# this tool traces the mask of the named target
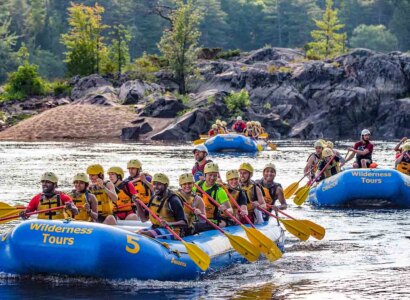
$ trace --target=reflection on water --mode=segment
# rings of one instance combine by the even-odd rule
[[[285,254],[280,260],[272,264],[263,259],[254,264],[243,264],[209,276],[198,282],[114,281],[50,276],[20,277],[5,275],[0,276],[0,294],[2,299],[43,298],[61,299],[74,298],[85,299],[96,298],[175,299],[205,299],[209,298],[232,299],[338,299],[342,298],[357,299],[406,299],[410,293],[410,223],[408,210],[378,209],[317,209],[306,206],[299,208],[291,205],[287,213],[298,218],[309,219],[324,226],[328,232],[321,242],[312,238],[302,243],[289,234]],[[40,191],[39,177],[46,170],[54,171],[59,177],[61,190],[68,191],[72,188],[72,177],[76,172],[84,171],[88,164],[99,163],[106,168],[116,165],[124,167],[129,159],[138,158],[143,162],[143,169],[151,174],[161,171],[168,174],[173,187],[177,187],[177,178],[183,172],[188,172],[193,164],[192,148],[189,144],[161,145],[105,143],[101,144],[56,142],[52,143],[0,143],[0,201],[12,204],[25,204],[32,196]],[[311,142],[279,141],[278,146],[279,151],[265,151],[256,155],[217,154],[210,157],[220,165],[223,178],[227,170],[238,167],[241,162],[250,161],[255,167],[255,178],[260,178],[264,163],[272,160],[278,168],[277,180],[285,187],[300,179],[307,155],[311,150]],[[380,167],[391,167],[394,163],[394,143],[376,142],[376,151],[374,158]],[[1,233],[21,221],[14,221],[1,226]],[[353,143],[341,142],[338,148],[342,150]]]

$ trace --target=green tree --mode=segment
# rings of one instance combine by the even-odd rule
[[[7,76],[7,72],[11,71],[17,66],[17,62],[15,53],[12,48],[16,44],[17,36],[9,32],[10,19],[5,20],[6,16],[5,15],[3,20],[0,19],[0,83],[4,82]]]
[[[326,0],[326,8],[322,18],[322,20],[314,20],[316,25],[320,30],[312,30],[311,35],[314,41],[307,44],[307,56],[311,58],[321,59],[322,58],[332,57],[339,54],[343,53],[345,50],[345,43],[347,38],[345,33],[338,33],[344,26],[344,24],[341,24],[338,18],[338,13],[337,9],[333,9],[333,0]]]
[[[109,26],[102,25],[102,15],[105,9],[97,4],[92,7],[73,3],[69,9],[69,20],[70,32],[61,35],[61,42],[65,45],[67,49],[65,62],[67,63],[67,68],[69,75],[80,75],[84,76],[96,73],[100,73],[101,68],[107,61],[107,54],[108,50],[104,42],[104,38],[101,32]]]
[[[171,30],[165,31],[158,45],[161,52],[169,62],[170,69],[173,71],[176,81],[179,86],[179,94],[185,94],[186,92],[187,80],[189,76],[194,75],[196,71],[196,65],[198,49],[198,40],[200,36],[200,33],[198,29],[201,18],[198,9],[194,7],[193,0],[187,0],[185,4],[183,0],[176,0],[177,8],[170,15],[172,26]]]
[[[410,0],[396,0],[394,6],[395,6],[392,20],[389,27],[398,39],[399,41],[399,46],[400,50],[405,51],[409,51],[410,49]]]
[[[398,41],[396,37],[389,31],[388,31],[384,25],[366,25],[362,24],[353,30],[353,35],[350,42],[351,47],[356,48],[367,48],[378,51],[387,52],[397,50],[398,46]]]
[[[111,32],[109,34],[111,39],[111,43],[109,51],[109,56],[110,62],[114,69],[110,72],[117,72],[121,74],[123,69],[130,61],[130,57],[128,44],[132,37],[129,31],[121,24],[119,25],[114,25]]]

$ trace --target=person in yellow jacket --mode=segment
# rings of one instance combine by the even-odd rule
[[[317,175],[321,173],[322,173],[318,179],[316,180],[319,181],[328,178],[334,175],[335,175],[341,171],[339,157],[335,156],[333,150],[329,148],[325,148],[322,153],[322,159],[319,161],[318,166]],[[331,162],[329,161],[333,158]],[[321,171],[324,170],[323,172]]]
[[[225,187],[227,191],[234,199],[241,209],[242,213],[239,213],[237,208],[235,204],[229,199],[234,212],[234,216],[241,220],[241,222],[244,222],[243,217],[248,215],[247,204],[247,196],[244,190],[240,187],[239,180],[239,171],[235,169],[227,171],[226,176],[227,183]]]
[[[133,202],[137,194],[133,184],[127,180],[123,180],[124,176],[124,171],[119,167],[110,167],[107,172],[109,176],[111,183],[113,183],[118,199],[114,205],[113,213],[115,217],[121,220],[139,220],[134,208],[136,206]],[[116,223],[111,225],[115,225]]]
[[[76,205],[80,212],[75,216],[75,220],[81,221],[85,221],[96,222],[98,218],[98,205],[96,197],[88,191],[89,181],[89,177],[84,173],[77,173],[73,179],[74,189],[69,195],[72,199],[73,203]]]
[[[96,197],[98,205],[98,217],[97,221],[100,223],[110,224],[115,223],[115,218],[112,216],[114,203],[116,203],[118,199],[115,189],[114,185],[109,181],[104,181],[104,170],[102,166],[98,164],[95,164],[88,166],[87,171],[90,181],[89,189],[92,194]]]
[[[182,200],[173,192],[169,188],[169,179],[164,173],[156,173],[153,179],[154,195],[147,206],[162,220],[159,222],[146,211],[137,202],[137,212],[142,222],[151,221],[152,225],[151,227],[140,231],[140,233],[154,238],[165,238],[174,239],[174,237],[166,230],[165,225],[169,226],[178,234],[183,235],[184,231],[180,229],[187,227],[187,221],[184,210]]]
[[[397,170],[403,173],[403,174],[410,175],[410,142],[406,142],[403,146],[402,144],[402,151],[400,155],[396,160],[395,163]]]
[[[249,217],[251,221],[257,224],[263,223],[263,215],[261,211],[256,208],[260,206],[266,210],[266,204],[261,188],[251,179],[254,173],[254,169],[251,164],[247,163],[242,163],[239,168],[240,179],[240,183],[241,187],[246,193],[248,200],[247,205]]]
[[[70,211],[72,216],[78,215],[78,209],[74,204],[69,196],[61,192],[56,190],[58,183],[58,179],[56,175],[52,172],[46,172],[41,176],[41,180],[42,192],[33,197],[27,206],[27,208],[19,213],[20,217],[24,220],[30,218],[26,213],[54,208],[62,206],[66,207],[61,209],[40,213],[38,215],[38,219],[52,220],[65,219],[68,217],[66,210]]]
[[[317,166],[318,162],[322,159],[322,152],[324,148],[324,143],[323,145],[322,141],[319,140],[314,143],[315,151],[309,155],[306,165],[304,169],[304,174],[307,174],[309,180],[313,180],[315,177],[315,173],[317,170]]]
[[[179,198],[183,201],[183,204],[188,203],[193,209],[194,207],[194,212],[190,209],[184,205],[185,214],[187,218],[188,226],[185,230],[184,236],[191,235],[195,233],[194,223],[198,222],[203,223],[206,221],[198,215],[206,216],[205,205],[202,198],[197,195],[193,190],[194,182],[194,176],[190,173],[184,173],[179,176],[179,183],[180,187],[176,193]]]
[[[142,163],[137,159],[131,159],[127,164],[127,168],[129,172],[129,177],[126,179],[133,184],[137,194],[137,197],[141,200],[147,205],[151,198],[153,191],[153,187],[151,183],[151,176],[147,174],[142,172]]]

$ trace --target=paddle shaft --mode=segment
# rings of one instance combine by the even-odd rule
[[[145,210],[149,212],[150,215],[160,223],[161,223],[162,220],[142,201],[137,198],[134,200],[137,201]],[[182,242],[184,242],[180,236],[174,231],[171,229],[169,225],[165,225],[164,227],[178,240]]]
[[[233,197],[226,188],[225,190],[227,194],[228,196],[228,197],[237,208],[240,213],[242,213],[242,211],[243,211],[239,205]],[[254,224],[251,221],[247,215],[244,215],[243,217],[252,228],[255,228]]]
[[[37,214],[44,213],[52,211],[59,210],[65,208],[65,206],[59,206],[57,207],[56,207],[48,209],[40,210],[28,213],[25,215],[29,216]],[[14,215],[16,216],[11,216],[3,218],[0,218],[0,221],[10,220],[13,219],[18,218],[21,216],[19,215]]]
[[[199,217],[204,220],[210,225],[217,230],[226,235],[226,232],[220,227],[212,222],[203,215],[201,214],[199,214]],[[184,201],[184,205],[193,212],[196,210],[192,207],[192,206],[185,202]]]
[[[311,187],[317,180],[325,171],[326,169],[330,164],[336,156],[337,155],[333,155],[329,161],[313,180],[314,181],[309,181],[306,186]]]

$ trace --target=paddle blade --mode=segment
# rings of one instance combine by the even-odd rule
[[[254,262],[258,260],[260,256],[260,252],[258,248],[244,238],[239,236],[235,236],[227,233],[226,234],[232,246],[235,250],[249,261]]]
[[[279,217],[279,221],[284,224],[284,226],[289,233],[290,233],[299,239],[303,241],[306,241],[310,236],[311,231],[310,230],[304,223],[298,220],[294,220],[280,219]]]
[[[5,218],[6,218],[8,219],[4,220],[2,220],[1,219],[0,224],[4,224],[14,220],[20,218],[19,214],[20,210],[14,210],[16,211],[11,211],[6,214],[4,214],[0,217]],[[13,218],[11,218],[13,216],[15,217]],[[6,217],[11,217],[9,218],[8,218]]]
[[[201,249],[196,245],[182,241],[181,242],[183,243],[187,250],[188,255],[189,255],[192,260],[201,270],[205,271],[209,268],[210,262],[210,258],[208,254],[207,254]]]
[[[265,254],[268,259],[272,261],[276,260],[282,256],[281,252],[275,243],[261,232],[258,230],[254,228],[249,228],[242,225],[242,227],[245,230],[248,237],[252,244],[256,246],[261,252]]]
[[[293,183],[287,187],[284,191],[284,195],[285,199],[288,199],[297,191],[299,184],[298,182],[295,182]]]
[[[257,144],[257,150],[259,151],[263,151],[264,149],[263,145],[259,144]]]
[[[207,140],[200,139],[196,139],[198,140],[193,141],[193,145],[197,145],[202,144]]]
[[[324,237],[326,232],[324,227],[321,226],[309,220],[299,220],[302,222],[310,229],[310,235],[319,240],[322,240]]]
[[[293,200],[296,205],[301,206],[306,200],[308,196],[310,189],[310,187],[309,186],[301,189],[297,192],[295,197],[294,200]]]
[[[270,148],[271,150],[276,151],[277,149],[277,145],[270,142],[267,143],[267,144]]]
[[[265,139],[269,137],[268,133],[263,133],[259,135],[258,138]]]

